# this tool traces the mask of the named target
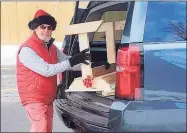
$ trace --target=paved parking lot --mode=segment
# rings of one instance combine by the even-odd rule
[[[1,132],[29,132],[30,128],[30,124],[29,120],[28,120],[24,109],[20,103],[19,98],[16,87],[16,82],[15,67],[13,66],[1,66]],[[65,127],[63,123],[61,122],[56,113],[56,111],[53,112],[55,112],[54,116],[53,127],[53,132],[72,132],[72,130]]]

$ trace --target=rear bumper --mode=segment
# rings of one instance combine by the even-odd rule
[[[65,99],[63,100],[56,100],[55,103],[55,108],[58,115],[60,119],[64,122],[67,127],[77,131],[80,132],[109,132],[109,130],[107,128],[107,120],[101,116],[94,116],[90,113],[87,113],[82,110],[79,109],[73,106],[67,104]],[[95,119],[93,118],[97,118],[97,120]]]

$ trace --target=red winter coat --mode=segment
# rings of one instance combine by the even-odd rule
[[[51,104],[54,100],[56,96],[57,88],[56,89],[57,83],[57,77],[56,75],[51,77],[45,77],[31,70],[23,65],[20,61],[17,53],[17,84],[18,90],[22,104],[25,105],[29,103],[40,102],[47,104]],[[45,46],[44,42],[43,42],[36,37],[34,33],[26,42],[21,45],[18,51],[19,52],[22,47],[29,47],[34,50],[37,54],[47,62],[51,64],[56,64],[57,62],[57,49],[55,45],[53,43],[50,47],[48,52],[48,50]]]

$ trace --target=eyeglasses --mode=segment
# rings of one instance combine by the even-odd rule
[[[51,26],[40,25],[40,28],[44,30],[44,29],[48,28],[46,29],[51,30],[54,28]]]

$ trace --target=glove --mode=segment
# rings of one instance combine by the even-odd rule
[[[105,64],[105,68],[106,70],[109,69],[111,64],[107,62],[105,62],[104,66]]]
[[[89,51],[89,49],[86,49],[84,50],[79,53],[75,55],[70,58],[69,57],[69,61],[72,68],[75,64],[76,65],[80,63],[83,63],[87,65],[89,65],[89,63],[84,60],[91,60],[91,56],[90,53],[85,53]]]

